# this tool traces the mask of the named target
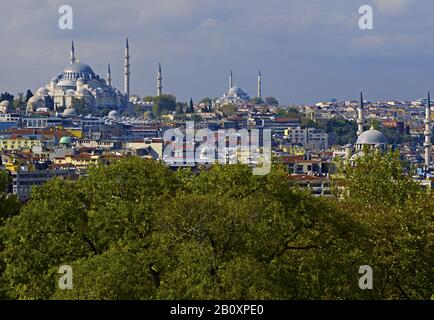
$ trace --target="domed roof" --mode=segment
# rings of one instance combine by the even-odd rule
[[[112,119],[118,118],[119,116],[118,112],[115,110],[113,110],[109,112],[108,117]]]
[[[57,83],[57,86],[60,87],[66,87],[75,86],[75,84],[72,80],[66,79],[63,80]]]
[[[95,73],[89,65],[77,62],[75,63],[73,63],[65,67],[64,72],[65,73],[88,73],[93,75]]]
[[[38,102],[44,103],[44,99],[42,97],[36,96],[32,96],[28,101],[28,103],[32,103],[30,104],[36,103],[40,103]]]
[[[76,113],[75,109],[71,108],[66,108],[68,109],[65,109],[62,115],[66,117],[76,116],[77,115],[77,111]]]
[[[71,96],[75,95],[75,91],[73,89],[69,89],[66,91],[66,95]]]
[[[0,102],[0,105],[5,107],[9,107],[10,106],[10,102],[8,100],[4,100]]]
[[[45,87],[42,87],[38,88],[37,92],[48,92],[49,90]]]
[[[67,136],[65,136],[61,138],[59,144],[64,144],[66,145],[71,144],[71,138]]]
[[[387,139],[384,134],[377,130],[371,127],[371,129],[363,132],[358,138],[356,144],[360,144],[377,145],[388,144]]]

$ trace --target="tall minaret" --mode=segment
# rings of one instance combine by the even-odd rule
[[[424,131],[425,139],[424,147],[425,149],[425,170],[428,171],[431,160],[431,147],[432,149],[431,138],[432,134],[431,127],[431,102],[430,93],[428,90],[428,94],[426,106],[426,114],[424,124],[425,122],[425,133]]]
[[[129,45],[128,38],[126,38],[125,56],[124,57],[125,60],[124,65],[124,92],[126,96],[126,105],[128,108],[129,103],[130,89],[130,63],[129,58],[130,60],[129,49]]]
[[[357,120],[358,128],[357,135],[360,136],[364,131],[364,116],[363,112],[364,104],[363,96],[363,92],[361,92],[360,95],[360,100],[359,105],[357,109],[358,115]]]
[[[112,81],[111,72],[110,64],[108,64],[108,69],[107,78],[107,82],[108,86],[111,86],[112,85]]]
[[[259,70],[258,79],[258,84],[257,82],[258,88],[258,92],[257,94],[258,98],[262,98],[262,81],[261,70]]]
[[[162,83],[162,76],[161,63],[159,63],[159,68],[157,76],[157,95],[159,98],[162,94],[162,88],[163,90]]]
[[[229,87],[230,90],[233,86],[233,78],[232,69],[230,72]]]
[[[74,43],[72,40],[71,47],[71,56],[70,60],[71,64],[75,63],[76,59],[75,58],[75,52]]]

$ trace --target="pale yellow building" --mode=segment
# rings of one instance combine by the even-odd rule
[[[18,138],[9,138],[7,139],[0,139],[0,150],[3,151],[10,151],[27,149],[31,149],[33,146],[37,146],[41,145],[41,141],[36,139]]]

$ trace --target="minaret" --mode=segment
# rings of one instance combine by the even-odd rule
[[[162,76],[161,63],[159,63],[159,68],[157,76],[157,95],[159,98],[162,94],[162,88],[163,90],[162,83]]]
[[[70,51],[71,56],[70,60],[71,64],[75,63],[76,59],[75,58],[75,52],[74,43],[72,40],[71,47],[71,53]]]
[[[112,85],[112,81],[111,72],[110,64],[108,64],[108,69],[107,78],[107,82],[108,86],[111,86]]]
[[[360,101],[359,105],[357,109],[358,113],[357,121],[358,127],[357,135],[360,136],[364,131],[364,116],[363,112],[364,104],[363,96],[363,92],[361,92],[360,95]]]
[[[125,54],[124,59],[125,59],[124,68],[124,91],[126,98],[126,105],[128,108],[129,103],[130,89],[130,65],[129,58],[130,60],[129,50],[129,46],[128,37],[126,40]]]
[[[258,98],[262,98],[262,81],[261,72],[259,69],[258,80],[258,84],[257,82],[258,88],[258,95],[257,93]]]
[[[233,78],[232,69],[230,72],[229,87],[230,90],[233,86]]]
[[[424,147],[425,149],[425,170],[428,171],[431,160],[431,146],[432,148],[431,139],[432,134],[431,127],[431,102],[430,93],[428,90],[428,95],[426,107],[426,114],[424,124],[425,122],[425,133],[424,131],[425,139]]]

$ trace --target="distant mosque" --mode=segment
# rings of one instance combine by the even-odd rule
[[[245,91],[238,87],[233,85],[233,74],[231,69],[229,80],[229,90],[224,93],[222,97],[216,100],[216,104],[221,105],[227,104],[242,105],[246,104],[250,102],[250,97]],[[262,99],[262,80],[261,71],[259,71],[258,78],[258,90],[257,97]]]
[[[59,108],[64,109],[63,116],[68,117],[78,115],[73,107],[74,99],[81,99],[88,108],[99,109],[107,108],[114,109],[125,109],[129,108],[130,80],[129,46],[127,38],[126,43],[124,61],[124,79],[125,87],[124,93],[112,87],[112,79],[110,65],[108,65],[107,76],[106,80],[97,75],[89,65],[79,62],[75,56],[75,52],[74,43],[71,44],[70,63],[64,68],[63,73],[55,77],[44,87],[39,88],[33,97],[28,100],[27,107],[28,112],[48,111],[52,110],[56,112]]]
[[[363,151],[366,147],[371,150],[378,150],[382,152],[387,151],[389,145],[386,136],[380,131],[375,129],[373,125],[369,128],[371,129],[365,131],[364,126],[365,126],[364,109],[364,105],[363,94],[361,91],[359,105],[357,109],[357,123],[358,127],[357,134],[358,137],[354,147],[350,144],[345,146],[346,154],[346,158],[356,159],[358,157],[363,156]],[[353,155],[353,150],[355,152]]]

